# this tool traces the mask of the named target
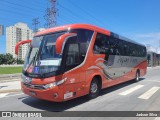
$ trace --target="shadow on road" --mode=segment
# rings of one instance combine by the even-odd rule
[[[50,111],[53,112],[57,112],[64,111],[68,109],[72,108],[81,104],[88,102],[90,100],[85,96],[78,98],[68,101],[60,103],[52,102],[38,99],[30,97],[26,97],[23,99],[22,100],[23,103],[30,106],[34,108],[36,108],[40,110]],[[134,81],[127,81],[129,82],[122,83],[118,85],[113,86],[105,89],[101,91],[100,96],[102,96],[113,91],[115,91],[119,89],[135,83]],[[146,78],[141,78],[140,81],[144,80]]]

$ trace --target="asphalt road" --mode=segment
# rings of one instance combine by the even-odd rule
[[[73,100],[62,103],[57,103],[46,101],[41,100],[33,98],[20,92],[18,93],[6,93],[0,94],[0,111],[15,111],[13,110],[20,111],[69,111],[120,111],[160,111],[160,67],[155,67],[157,68],[150,68],[147,73],[139,82],[135,83],[131,81],[114,86],[106,89],[102,91],[98,97],[92,100],[89,100],[85,97],[78,98]],[[128,119],[134,120],[160,120],[160,118],[151,117],[149,118],[136,117],[132,118]],[[115,118],[117,120],[129,120],[127,119],[129,118],[124,118],[118,117],[120,118]],[[84,117],[78,117],[80,118],[75,118],[78,119],[84,119]],[[73,118],[67,118],[67,117],[64,119],[75,119]],[[98,119],[96,118],[90,118],[91,120],[94,119]],[[114,118],[106,118],[109,119],[114,119]],[[50,118],[46,118],[44,119],[48,119]],[[105,118],[100,118],[103,119]]]

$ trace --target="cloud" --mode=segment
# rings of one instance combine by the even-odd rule
[[[148,33],[138,34],[132,35],[132,39],[133,37],[136,41],[141,43],[145,45],[149,45],[147,44],[151,45],[150,49],[153,51],[160,51],[158,48],[160,47],[160,32],[157,32],[153,33]]]
[[[153,33],[139,34],[135,35],[136,37],[143,38],[154,39],[152,38],[156,39],[160,39],[160,32],[156,32],[158,33]]]
[[[158,48],[157,51],[158,54],[160,54],[160,48]]]

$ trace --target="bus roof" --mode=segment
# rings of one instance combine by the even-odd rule
[[[111,31],[111,36],[115,36],[113,37],[126,41],[131,43],[141,45],[139,46],[144,46],[144,47],[146,46],[133,40],[129,39],[125,37],[112,32]]]
[[[70,24],[68,25],[60,26],[52,28],[47,29],[39,32],[34,36],[36,36],[52,33],[58,31],[64,30],[75,29],[82,28],[83,29],[87,29],[99,32],[101,32],[110,36],[110,31],[106,30],[102,28],[100,28],[96,26],[88,24]]]
[[[43,35],[51,33],[58,31],[73,29],[79,29],[77,28],[87,29],[99,32],[105,34],[109,36],[113,36],[122,40],[130,42],[136,44],[143,46],[146,46],[144,45],[132,40],[117,34],[113,32],[110,32],[110,31],[96,26],[88,24],[67,24],[69,25],[60,26],[52,28],[47,29],[39,32],[34,35],[36,36]]]

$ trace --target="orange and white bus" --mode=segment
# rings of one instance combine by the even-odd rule
[[[26,43],[30,44],[25,60],[23,69],[21,86],[24,93],[37,98],[51,101],[60,102],[65,101],[82,96],[87,95],[91,98],[97,97],[101,89],[103,89],[123,82],[135,79],[137,82],[139,79],[139,77],[146,75],[147,66],[146,47],[136,42],[123,37],[119,35],[104,29],[94,26],[86,24],[73,24],[52,28],[39,32],[34,36],[33,40],[24,40],[16,44],[15,51],[17,55],[19,46]]]

